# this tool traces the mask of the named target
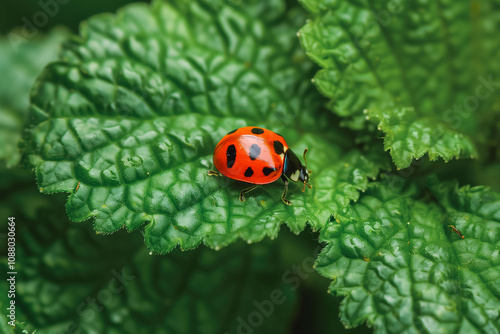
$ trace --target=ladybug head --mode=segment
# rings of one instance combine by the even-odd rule
[[[305,191],[305,186],[312,187],[308,184],[309,180],[309,174],[312,172],[307,169],[307,162],[305,158],[306,152],[308,151],[307,147],[304,152],[305,167],[291,149],[286,150],[286,154],[284,168],[284,175],[291,180],[296,182],[300,182],[304,184],[303,191]]]

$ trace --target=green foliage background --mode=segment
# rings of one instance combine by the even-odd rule
[[[17,217],[17,332],[49,333],[239,333],[257,312],[263,320],[248,328],[255,333],[335,333],[349,330],[383,333],[500,332],[500,69],[497,60],[500,55],[500,2],[398,1],[214,1],[155,1],[150,4],[102,3],[62,4],[34,36],[13,47],[12,36],[22,36],[22,17],[32,18],[42,7],[16,4],[0,26],[0,72],[0,129],[2,172],[1,232],[7,230],[7,216]],[[291,208],[281,204],[279,183],[258,189],[243,203],[237,199],[243,183],[207,177],[215,144],[228,130],[247,125],[262,126],[283,134],[296,153],[308,146],[312,189],[302,193],[296,185],[290,190]],[[7,257],[3,246],[0,270],[7,272]],[[3,310],[10,300],[2,292],[0,305]],[[1,331],[13,331],[0,316]],[[269,304],[275,292],[281,296],[279,303]],[[456,226],[464,236],[462,240],[449,226]],[[116,14],[104,13],[86,19],[89,15],[117,9]]]

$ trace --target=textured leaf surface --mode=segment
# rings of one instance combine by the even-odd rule
[[[149,255],[138,234],[131,235],[121,232],[111,236],[99,236],[83,225],[78,226],[62,219],[64,215],[63,196],[52,198],[40,195],[32,183],[23,183],[32,177],[7,172],[1,176],[15,181],[0,184],[2,191],[12,194],[0,207],[1,217],[16,216],[17,252],[16,318],[33,332],[47,334],[71,332],[94,333],[197,333],[204,334],[235,333],[239,324],[238,316],[248,323],[248,316],[257,309],[255,304],[270,299],[271,292],[278,289],[280,304],[275,304],[271,317],[264,317],[258,329],[271,333],[288,333],[285,324],[290,323],[296,299],[293,289],[282,281],[281,275],[287,268],[283,266],[276,241],[249,246],[241,242],[218,252],[203,247],[191,252],[176,251],[166,256]],[[3,252],[0,258],[0,269],[7,272],[6,257]],[[10,331],[4,322],[6,314],[2,312],[0,324],[6,333]],[[6,293],[1,293],[0,302],[5,305],[8,301]],[[7,281],[1,280],[1,291],[7,291]],[[6,219],[2,219],[0,227],[6,232]],[[30,208],[26,209],[25,202],[30,202]]]
[[[69,34],[62,29],[58,29],[45,36],[40,36],[26,43],[17,44],[8,38],[0,38],[0,73],[2,73],[2,78],[0,81],[0,143],[0,161],[5,161],[7,166],[11,167],[15,165],[19,162],[20,156],[17,146],[20,136],[23,124],[28,111],[30,89],[37,76],[48,62],[56,59],[61,41]]]
[[[481,142],[484,138],[482,134],[477,135],[478,123],[491,128],[495,103],[498,104],[500,71],[494,57],[485,56],[500,53],[500,42],[492,34],[492,27],[497,26],[500,19],[497,14],[500,3],[496,1],[468,3],[443,1],[429,2],[405,1],[342,1],[302,0],[303,5],[311,11],[314,18],[300,30],[301,41],[309,57],[323,67],[315,76],[314,81],[320,92],[330,99],[329,108],[344,119],[344,124],[356,129],[371,128],[374,124],[379,125],[386,137],[385,144],[398,168],[408,167],[412,159],[428,152],[432,160],[442,156],[446,161],[453,157],[468,158],[478,155],[471,139]],[[401,110],[412,109],[411,121],[400,117]],[[389,139],[402,133],[410,134],[409,138],[401,135],[396,141]],[[429,137],[428,132],[439,134]],[[365,118],[372,120],[365,123]]]
[[[433,177],[428,182],[439,204],[416,199],[415,188],[403,188],[397,179],[385,178],[382,183],[373,183],[357,203],[349,207],[321,232],[321,239],[328,243],[316,262],[319,273],[334,280],[330,287],[331,293],[346,296],[341,307],[341,318],[348,327],[356,326],[365,321],[375,328],[375,333],[449,333],[453,332],[474,333],[496,333],[500,328],[500,196],[483,187],[458,189],[455,184],[440,183]],[[447,225],[455,225],[466,237],[462,239]]]
[[[427,117],[423,118],[418,116],[413,108],[401,108],[383,112],[378,112],[374,109],[367,114],[376,118],[380,121],[379,128],[385,133],[384,148],[391,152],[394,163],[398,166],[405,167],[409,166],[414,158],[418,159],[427,153],[430,161],[437,160],[440,156],[446,161],[464,156],[474,157],[475,151],[474,145],[468,139],[464,140],[464,134],[451,130],[444,124],[437,123],[434,119]]]
[[[78,222],[95,216],[94,226],[97,232],[110,233],[124,227],[131,231],[146,223],[144,235],[147,247],[163,254],[178,245],[185,249],[195,247],[202,241],[215,248],[227,245],[239,236],[250,242],[277,235],[280,225],[285,221],[293,232],[301,231],[308,220],[316,229],[325,224],[330,215],[359,196],[359,190],[366,188],[368,177],[376,177],[379,167],[359,151],[352,149],[350,138],[336,127],[332,118],[320,112],[321,99],[307,80],[311,66],[300,50],[294,33],[305,17],[296,7],[288,8],[281,1],[237,7],[180,1],[172,5],[158,0],[151,5],[127,6],[116,15],[102,15],[91,19],[82,26],[82,37],[74,40],[63,48],[61,61],[48,66],[33,90],[31,110],[33,126],[26,138],[26,157],[35,167],[40,190],[45,193],[71,192],[66,208],[71,219]],[[309,166],[313,171],[312,191],[300,192],[300,186],[292,185],[288,196],[295,205],[288,207],[281,202],[282,183],[254,190],[242,204],[237,195],[246,185],[223,178],[208,178],[206,171],[213,168],[212,153],[217,142],[227,132],[244,125],[259,125],[281,133],[295,152],[301,153],[305,147],[310,147]],[[279,19],[287,25],[272,23]]]

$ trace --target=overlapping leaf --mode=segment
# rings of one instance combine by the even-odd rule
[[[145,223],[145,240],[148,248],[163,254],[178,245],[185,249],[194,247],[202,241],[215,248],[227,245],[239,236],[250,242],[277,235],[279,227],[285,221],[294,232],[300,232],[308,221],[316,228],[321,227],[332,213],[358,197],[358,191],[366,187],[368,177],[376,177],[379,166],[351,147],[349,136],[340,131],[331,117],[320,112],[321,99],[307,80],[311,66],[299,48],[295,34],[304,16],[296,7],[287,8],[281,1],[237,7],[216,3],[179,1],[174,4],[158,1],[150,5],[135,5],[123,8],[117,15],[102,15],[91,19],[82,26],[82,36],[64,46],[61,61],[48,66],[33,90],[31,113],[33,128],[26,137],[26,157],[36,169],[39,187],[43,193],[71,192],[66,211],[72,220],[79,221],[95,217],[94,228],[100,233],[111,233],[123,227],[133,231]],[[294,205],[288,208],[279,200],[283,185],[266,186],[252,192],[245,203],[238,202],[238,194],[246,185],[226,179],[207,177],[206,171],[213,168],[212,153],[217,141],[228,131],[245,125],[259,125],[281,133],[299,155],[305,147],[310,147],[309,166],[313,171],[312,190],[301,193],[298,186],[291,186],[289,196]]]
[[[330,287],[331,293],[346,296],[341,308],[341,316],[347,327],[356,326],[365,321],[375,328],[376,333],[466,332],[471,333],[494,332],[500,330],[500,245],[498,241],[500,230],[500,196],[483,187],[458,189],[455,184],[441,184],[433,177],[429,183],[440,205],[416,199],[415,188],[403,188],[404,182],[386,177],[382,183],[373,183],[359,201],[341,214],[323,230],[321,236],[328,244],[318,258],[317,267],[321,274],[334,280]],[[465,238],[461,239],[448,225],[452,225],[461,230]]]
[[[491,125],[494,110],[492,106],[499,100],[499,86],[500,72],[494,57],[485,56],[500,53],[500,44],[492,32],[493,27],[498,25],[499,19],[496,13],[500,4],[497,0],[486,3],[451,2],[373,1],[342,1],[302,0],[303,5],[311,11],[313,18],[300,32],[301,41],[308,55],[323,68],[313,78],[319,91],[330,99],[330,109],[344,118],[344,123],[353,128],[360,129],[370,127],[365,118],[380,126],[386,137],[385,144],[398,168],[407,167],[413,158],[418,158],[428,151],[432,160],[442,157],[446,160],[456,157],[466,158],[478,155],[471,139],[483,140],[482,135],[476,134],[478,124]],[[412,109],[411,121],[399,115],[404,110]]]
[[[0,161],[5,161],[7,166],[11,167],[17,164],[20,158],[17,146],[28,109],[30,88],[37,76],[48,62],[56,59],[60,43],[68,34],[64,29],[56,29],[46,36],[40,35],[31,40],[18,39],[14,37],[6,38],[0,38],[0,72],[2,76],[0,83],[0,143]],[[8,36],[17,36],[17,32],[13,32]]]
[[[413,108],[400,108],[381,112],[374,110],[369,114],[379,119],[379,128],[386,133],[384,141],[384,148],[391,152],[394,163],[398,166],[406,167],[409,166],[413,159],[421,158],[424,154],[428,154],[429,160],[437,160],[440,156],[446,161],[456,158],[460,158],[464,152],[474,152],[475,148],[470,140],[463,140],[464,136],[462,133],[450,130],[446,125],[437,123],[431,117],[419,117]]]

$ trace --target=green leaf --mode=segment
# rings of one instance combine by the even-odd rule
[[[442,123],[437,123],[434,119],[426,117],[424,118],[418,116],[413,107],[409,108],[404,108],[388,110],[381,112],[373,109],[367,114],[376,118],[380,121],[379,128],[385,133],[384,148],[390,152],[396,166],[403,168],[408,167],[414,158],[418,159],[427,153],[430,161],[437,160],[440,156],[446,162],[454,158],[458,158],[466,156],[473,158],[476,153],[473,143],[461,133],[452,130]]]
[[[166,253],[177,245],[186,250],[203,242],[216,250],[240,237],[252,243],[267,236],[275,237],[284,221],[295,234],[302,231],[307,221],[316,229],[324,225],[331,215],[359,196],[359,191],[365,189],[369,178],[376,177],[381,163],[370,160],[367,154],[353,148],[351,135],[335,126],[336,119],[321,111],[322,99],[307,80],[312,66],[300,49],[295,34],[305,15],[296,7],[287,7],[280,1],[234,6],[218,3],[179,1],[174,4],[156,0],[151,6],[139,4],[126,7],[114,15],[99,15],[82,25],[81,38],[75,38],[63,48],[61,60],[48,66],[33,89],[31,110],[32,128],[25,137],[26,158],[36,169],[38,185],[43,193],[71,192],[66,208],[70,219],[79,222],[95,216],[94,227],[98,233],[110,233],[122,228],[133,230],[143,226],[146,245],[155,252]],[[288,195],[294,206],[285,206],[280,200],[283,184],[277,183],[254,190],[243,204],[238,199],[239,192],[246,187],[243,183],[221,178],[207,177],[206,170],[213,169],[212,155],[215,145],[227,132],[245,125],[263,126],[282,134],[297,154],[310,147],[309,168],[313,170],[312,189],[301,194],[299,185],[292,185]]]
[[[69,34],[66,30],[56,29],[46,35],[40,35],[31,40],[22,39],[16,30],[9,33],[7,37],[0,38],[0,73],[2,73],[2,80],[0,80],[0,143],[0,161],[5,161],[8,168],[19,163],[20,155],[17,146],[21,132],[28,110],[30,88],[38,75],[46,64],[56,58],[60,43]]]
[[[269,333],[288,333],[285,325],[291,322],[296,301],[296,291],[283,281],[281,276],[289,268],[284,266],[277,242],[270,241],[250,246],[240,242],[218,252],[203,247],[188,253],[177,250],[166,256],[149,255],[138,234],[129,235],[122,231],[111,236],[96,235],[85,226],[72,224],[60,218],[64,215],[64,196],[49,198],[38,193],[34,185],[24,186],[22,182],[29,175],[17,175],[9,171],[1,176],[17,180],[11,186],[1,186],[2,192],[8,192],[12,195],[0,205],[1,217],[16,216],[16,320],[24,325],[15,330],[29,328],[31,334],[35,327],[37,334],[61,333],[80,330],[84,333],[201,333],[205,334],[236,333],[241,321]],[[0,270],[8,272],[6,254],[0,255]],[[0,301],[4,306],[9,302],[6,293],[1,293]],[[1,280],[1,291],[7,291],[7,280]],[[0,228],[7,230],[6,219],[1,219]],[[0,325],[5,325],[5,312],[1,312]],[[262,319],[249,317],[255,313],[262,314]],[[30,203],[32,211],[25,210],[26,202]],[[271,305],[271,297],[279,302]]]
[[[20,323],[16,321],[15,328],[13,333],[16,334],[36,334],[37,331],[30,325],[26,323]]]
[[[500,246],[498,242],[500,233],[500,196],[483,187],[458,189],[455,183],[440,183],[434,178],[429,178],[429,184],[440,205],[418,198],[415,187],[407,187],[401,179],[385,177],[381,183],[372,183],[357,203],[349,207],[321,231],[321,240],[328,243],[318,258],[316,265],[319,273],[333,280],[330,286],[331,294],[346,296],[341,307],[341,317],[346,326],[353,327],[365,322],[374,327],[376,333],[432,333],[445,332],[482,333],[500,331]],[[450,227],[451,223],[465,235],[465,239],[460,238]]]
[[[358,130],[378,125],[385,135],[385,144],[398,168],[406,168],[413,158],[418,158],[428,152],[432,160],[441,157],[448,160],[454,157],[474,158],[477,154],[472,138],[481,143],[485,140],[483,134],[485,126],[491,128],[500,98],[499,89],[500,70],[496,57],[500,51],[500,42],[493,34],[493,27],[498,25],[500,19],[497,14],[500,2],[496,1],[470,3],[466,2],[370,1],[366,0],[346,1],[302,0],[303,5],[311,11],[313,18],[300,30],[300,38],[308,56],[323,68],[314,76],[314,81],[320,92],[330,99],[329,108],[344,119],[343,124]],[[403,134],[411,136],[403,139]],[[404,110],[405,117],[400,117]]]

